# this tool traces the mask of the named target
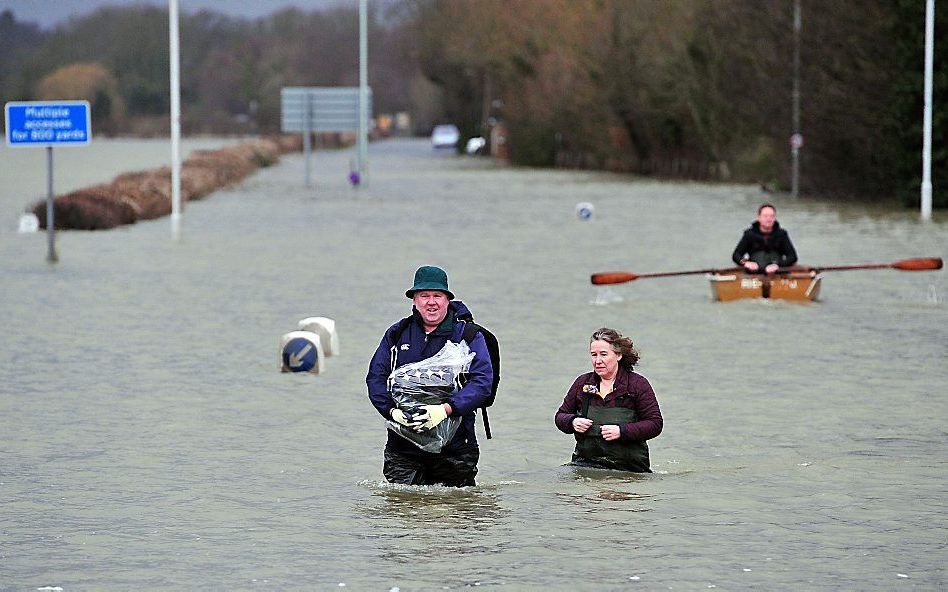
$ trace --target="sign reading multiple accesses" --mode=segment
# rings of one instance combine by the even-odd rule
[[[47,242],[48,246],[47,261],[53,263],[58,261],[55,245],[55,214],[53,184],[53,146],[85,146],[91,143],[91,115],[89,101],[72,101],[49,101],[9,102],[5,104],[4,115],[7,145],[14,147],[45,147],[47,155],[47,190],[46,213]]]
[[[5,106],[6,143],[11,146],[85,145],[91,142],[91,120],[90,105],[88,101],[58,101],[54,102],[8,102]]]

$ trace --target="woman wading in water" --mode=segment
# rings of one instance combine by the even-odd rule
[[[659,435],[663,426],[663,418],[653,390],[647,379],[634,371],[634,365],[640,358],[630,339],[614,329],[602,328],[592,334],[590,341],[590,353],[593,371],[579,376],[571,386],[555,416],[555,424],[562,432],[575,435],[576,446],[571,459],[573,465],[639,472],[651,472],[646,441]]]

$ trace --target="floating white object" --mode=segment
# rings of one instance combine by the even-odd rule
[[[20,216],[18,230],[21,233],[33,233],[38,231],[40,227],[39,220],[35,214],[31,213],[26,213]]]
[[[587,202],[579,202],[575,207],[575,212],[578,218],[585,221],[591,219],[594,213],[594,207],[591,203]]]
[[[486,140],[482,137],[473,137],[468,140],[465,148],[465,152],[469,155],[474,155],[479,153],[486,145]]]
[[[320,338],[316,333],[308,331],[294,331],[284,335],[281,340],[281,371],[286,372],[307,372],[318,374],[324,370],[324,353]]]
[[[300,331],[308,331],[319,335],[323,351],[327,357],[334,356],[339,354],[339,343],[334,320],[326,317],[309,317],[299,321],[298,327]]]

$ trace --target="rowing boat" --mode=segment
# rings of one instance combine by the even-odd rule
[[[795,301],[813,301],[818,299],[822,276],[817,270],[793,271],[776,275],[749,274],[741,272],[711,273],[707,275],[710,282],[713,299],[719,301],[731,301],[741,299],[775,299]]]
[[[818,298],[823,272],[836,271],[880,269],[889,268],[904,271],[929,271],[942,269],[944,263],[940,257],[906,259],[887,264],[879,263],[818,267],[795,266],[779,269],[776,275],[757,275],[744,273],[743,268],[711,269],[640,274],[621,271],[595,273],[590,276],[590,282],[594,285],[611,285],[631,282],[639,279],[704,274],[710,279],[713,298],[719,301],[758,298],[798,301],[813,301]]]

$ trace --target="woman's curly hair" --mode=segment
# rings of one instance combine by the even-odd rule
[[[604,327],[595,331],[590,338],[590,344],[595,341],[600,340],[609,343],[615,353],[620,355],[619,365],[627,371],[632,371],[635,364],[639,361],[640,357],[639,352],[635,349],[631,338],[625,337],[617,330],[610,328]]]

